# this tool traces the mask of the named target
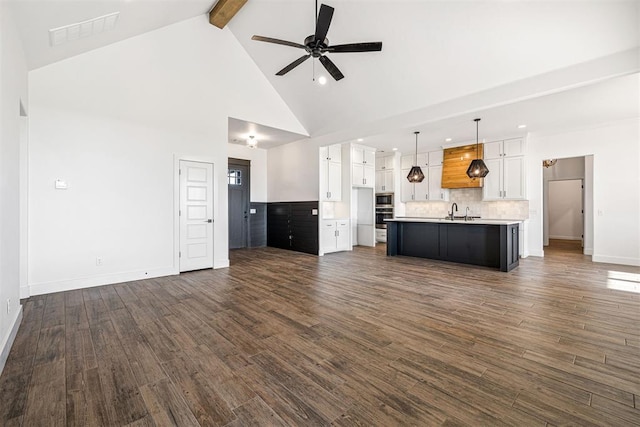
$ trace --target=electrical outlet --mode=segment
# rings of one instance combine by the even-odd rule
[[[103,258],[101,257],[96,257],[96,266],[100,266],[103,265]]]

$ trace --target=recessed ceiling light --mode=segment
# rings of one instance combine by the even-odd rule
[[[363,138],[358,138],[357,140],[358,142],[362,142],[363,140]]]
[[[327,82],[327,78],[324,76],[320,76],[318,79],[318,83],[321,85],[325,85]]]
[[[523,124],[521,124],[517,126],[519,127],[517,128],[522,129],[527,127],[527,125]]]
[[[452,140],[452,138],[447,138],[446,137],[445,142],[451,142]]]
[[[396,151],[399,149],[395,147],[391,150]]]

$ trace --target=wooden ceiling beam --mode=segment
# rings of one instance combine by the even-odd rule
[[[209,14],[209,20],[211,24],[221,29],[225,27],[228,23],[248,0],[218,0],[217,2]]]

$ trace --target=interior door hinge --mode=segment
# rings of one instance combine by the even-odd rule
[[[179,169],[179,175],[181,175],[181,169]]]
[[[181,216],[181,210],[179,210],[179,216]]]
[[[179,251],[179,258],[181,258],[181,251]]]

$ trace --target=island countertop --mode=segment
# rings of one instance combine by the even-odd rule
[[[385,219],[384,222],[413,222],[436,223],[452,224],[483,225],[511,225],[520,223],[523,220],[511,220],[489,219],[484,219],[476,218],[466,221],[463,219],[456,219],[452,220],[443,218],[410,217],[409,217],[398,217],[391,219]]]

